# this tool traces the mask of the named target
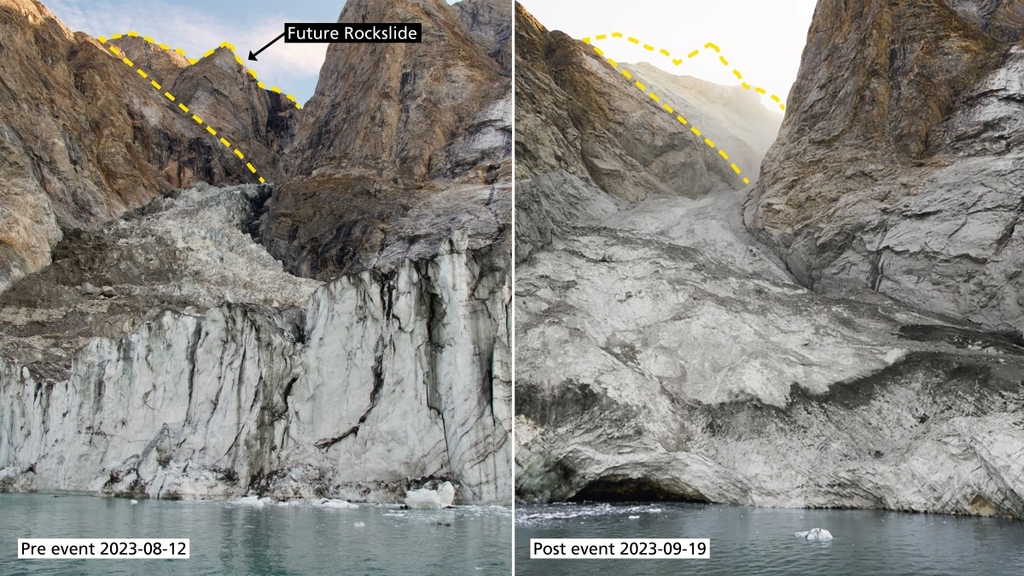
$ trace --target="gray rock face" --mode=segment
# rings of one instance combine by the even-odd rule
[[[992,328],[1024,329],[1019,270],[1024,247],[1019,230],[1024,159],[1017,144],[1024,136],[1024,90],[1020,80],[1024,72],[1024,26],[1018,2],[930,2],[933,8],[899,2],[887,7],[877,2],[840,3],[829,1],[820,5],[780,138],[765,159],[761,179],[747,207],[746,223],[778,253],[801,284],[826,292],[837,292],[851,286],[878,291],[920,308],[963,317]],[[901,19],[907,25],[889,29],[892,19]]]
[[[80,242],[35,280],[36,291],[52,295],[49,308],[39,307],[18,289],[4,296],[2,332],[5,352],[0,367],[0,487],[6,489],[69,490],[168,498],[223,497],[253,492],[283,498],[331,496],[368,501],[396,501],[421,479],[446,478],[458,484],[461,501],[507,501],[510,497],[510,353],[508,347],[509,273],[500,254],[468,250],[465,236],[456,236],[433,258],[405,262],[390,273],[368,271],[324,284],[291,276],[242,230],[257,217],[250,200],[268,197],[253,188],[221,190],[192,190],[97,234],[94,250]],[[122,259],[125,264],[109,273],[119,278],[96,279],[97,270]],[[84,279],[109,283],[109,292]],[[153,267],[165,270],[165,277],[153,277]]]
[[[739,224],[741,196],[734,193],[694,201],[648,200],[591,226],[561,234],[517,271],[516,496],[524,501],[673,499],[769,506],[854,507],[1024,517],[1024,432],[1024,393],[1017,384],[1024,373],[1024,343],[1017,337],[981,333],[912,311],[873,293],[848,294],[846,298],[827,298],[796,285]]]
[[[977,78],[988,78],[963,111],[941,126],[934,106],[900,114],[900,107],[928,92],[931,72],[958,76],[937,89],[936,102],[945,100],[984,54],[1000,52],[992,37],[954,22],[952,33],[934,40],[978,48],[958,57],[900,69],[914,48],[934,56],[930,47],[850,46],[880,39],[871,27],[923,14],[937,20],[909,21],[898,30],[918,39],[935,33],[930,26],[958,16],[950,8],[931,10],[936,3],[822,1],[805,65],[778,142],[768,153],[754,197],[719,186],[633,196],[634,203],[596,177],[579,171],[578,140],[536,123],[517,122],[517,164],[517,176],[517,256],[529,252],[516,269],[516,495],[523,501],[594,500],[692,500],[768,506],[854,507],[1024,517],[1024,389],[1024,341],[1016,331],[979,326],[964,318],[985,318],[985,311],[961,315],[958,302],[983,295],[1011,265],[997,264],[998,246],[1016,243],[1015,202],[1008,192],[1019,186],[1013,150],[987,158],[970,158],[972,147],[995,147],[1016,122],[1013,73],[972,69]],[[517,37],[517,75],[570,60],[561,52],[541,50]],[[572,101],[586,103],[596,119],[610,108],[580,81]],[[900,88],[881,95],[873,67],[892,64]],[[517,120],[556,109],[537,98],[517,104]],[[699,90],[686,102],[710,119],[718,114]],[[647,81],[686,97],[685,82],[651,76]],[[907,156],[942,149],[943,160],[904,161]],[[1012,21],[1005,12],[979,15],[993,23]],[[880,269],[866,254],[887,250]]]

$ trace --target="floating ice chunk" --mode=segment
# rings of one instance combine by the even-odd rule
[[[452,505],[455,495],[455,490],[451,482],[445,481],[437,490],[441,505],[442,508],[449,507]]]
[[[406,506],[411,509],[440,510],[442,507],[441,499],[436,491],[428,489],[407,490],[405,501]]]
[[[406,506],[410,509],[420,509],[437,510],[452,506],[455,495],[455,487],[449,482],[446,481],[439,486],[437,490],[423,489],[411,490],[407,491],[405,502]]]
[[[131,499],[130,502],[131,505],[137,505],[139,502],[137,500],[133,499]]]
[[[251,496],[246,496],[233,501],[233,504],[246,506],[250,506],[254,508],[263,508],[266,502],[257,496],[253,495]]]
[[[795,532],[795,537],[805,539],[811,541],[828,541],[833,539],[832,534],[827,530],[817,527],[807,531]]]
[[[638,515],[631,515],[627,517],[630,519],[638,519],[641,517]]]
[[[336,499],[324,499],[319,502],[318,505],[328,508],[341,509],[357,509],[359,506],[344,500]]]
[[[365,523],[360,521],[358,521],[354,523],[354,527],[358,528],[362,528],[365,527]]]

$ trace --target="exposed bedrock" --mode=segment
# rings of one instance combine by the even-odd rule
[[[1024,159],[1019,144],[1024,136],[1024,11],[1019,2],[957,1],[931,0],[927,2],[822,0],[819,4],[779,138],[766,157],[759,182],[747,206],[746,223],[774,249],[800,283],[819,291],[837,292],[849,287],[865,288],[889,295],[914,306],[969,319],[992,328],[1024,328],[1020,272],[1024,248],[1020,191],[1024,185]]]
[[[617,85],[595,81],[599,68],[575,65],[577,45],[543,28],[521,9],[517,19],[517,80],[535,87],[517,106],[516,299],[516,497],[523,501],[605,500],[679,500],[769,506],[863,508],[1024,517],[1024,341],[1018,329],[1020,164],[1013,147],[1020,122],[1020,59],[1018,2],[821,1],[779,140],[768,152],[754,194],[690,177],[661,191],[643,189],[651,170],[629,160],[629,139],[611,140],[627,177],[608,184],[586,166],[580,140],[601,141],[588,131],[637,91],[624,81],[612,104],[597,95]],[[702,112],[708,137],[723,141],[717,130],[749,145],[743,152],[758,153],[756,134],[731,131],[708,102],[715,89],[649,72],[644,82]],[[638,139],[662,142],[645,121],[663,112],[651,105],[636,107],[628,120]],[[686,162],[699,162],[698,153],[679,145]],[[743,125],[747,117],[739,105],[730,121]],[[571,98],[550,98],[569,86]]]

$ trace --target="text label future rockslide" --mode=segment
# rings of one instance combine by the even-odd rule
[[[422,39],[422,23],[286,23],[284,37],[285,43],[420,43]]]

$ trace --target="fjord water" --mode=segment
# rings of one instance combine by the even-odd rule
[[[874,511],[779,509],[683,504],[614,505],[602,504],[563,504],[539,506],[521,506],[516,509],[516,575],[546,574],[579,575],[588,574],[657,575],[666,574],[772,576],[813,575],[928,576],[949,575],[996,576],[1024,574],[1024,522],[991,518],[975,518]],[[529,538],[644,538],[711,538],[711,558],[703,560],[529,560]],[[793,533],[816,527],[828,529],[835,538],[829,542],[810,542],[795,538]]]
[[[328,509],[305,505],[250,507],[223,502],[142,500],[135,506],[125,499],[31,494],[0,494],[0,574],[163,574],[202,575],[225,574],[267,575],[360,574],[485,574],[508,575],[511,571],[512,518],[509,507],[466,506],[442,511],[418,511],[368,505],[355,509]],[[73,538],[128,537],[191,538],[191,559],[180,560],[17,560],[17,538]]]

